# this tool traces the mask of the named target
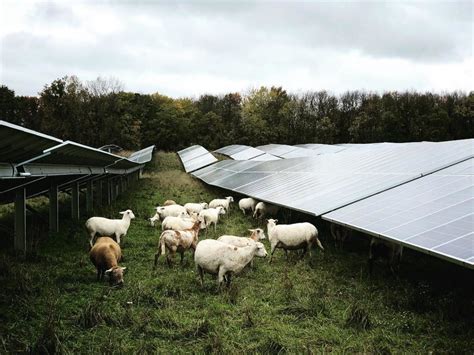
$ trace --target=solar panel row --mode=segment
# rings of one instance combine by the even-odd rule
[[[259,160],[275,160],[279,159],[278,157],[268,154],[263,151],[249,146],[243,145],[231,145],[220,148],[214,152],[225,155],[235,160],[252,160],[250,159]]]
[[[178,151],[178,154],[180,158],[184,168],[186,172],[191,172],[195,170],[199,169],[213,163],[218,160],[210,153],[206,149],[199,145],[194,145],[188,148]]]
[[[251,161],[222,161],[194,172],[193,175],[212,185],[218,186],[276,204],[319,216],[365,199],[392,189],[424,176],[430,174],[470,158],[474,155],[474,139],[435,143],[429,142],[397,144],[379,144],[359,149],[345,148],[336,154],[322,154],[315,157],[302,157],[263,162]],[[260,147],[279,156],[287,155],[295,151],[292,146],[269,145]],[[468,209],[473,213],[474,203],[469,200],[443,210],[442,213],[453,214],[448,209],[458,210],[460,214]],[[436,246],[447,252],[445,248],[459,248],[459,243],[468,243],[472,235],[463,235],[451,245]],[[469,216],[460,217],[455,215],[460,218],[461,224],[470,228]],[[472,188],[466,186],[458,195],[472,194]],[[472,172],[472,166],[460,167],[455,168]],[[363,221],[369,221],[371,217],[363,213],[358,218],[368,218]],[[404,226],[404,234],[414,232]],[[399,215],[408,217],[413,215],[406,213]],[[459,260],[453,253],[453,260]],[[468,255],[467,261],[474,257]]]

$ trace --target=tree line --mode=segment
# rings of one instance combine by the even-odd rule
[[[58,137],[97,147],[107,144],[116,144],[126,149],[136,149],[153,144],[159,149],[175,151],[193,144],[200,144],[211,150],[230,144],[245,144],[253,146],[271,143],[291,144],[312,143],[363,143],[378,142],[437,141],[470,138],[474,137],[474,92],[422,93],[413,91],[376,93],[363,91],[350,91],[337,96],[324,91],[311,91],[300,94],[290,93],[280,87],[260,87],[244,94],[232,93],[217,96],[205,94],[197,98],[172,98],[159,94],[144,94],[125,92],[121,83],[114,79],[98,79],[88,82],[82,82],[75,76],[58,78],[44,87],[37,97],[16,96],[14,91],[5,86],[0,86],[0,119]]]

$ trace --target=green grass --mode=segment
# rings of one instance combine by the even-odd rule
[[[124,240],[123,251],[128,271],[125,276],[125,287],[121,289],[110,288],[106,282],[97,282],[87,252],[88,239],[83,228],[84,219],[76,224],[63,216],[60,232],[41,241],[37,253],[27,258],[18,257],[6,246],[0,252],[0,352],[130,353],[143,352],[181,353],[190,352],[257,352],[261,353],[296,352],[357,352],[388,353],[392,352],[425,353],[429,352],[472,353],[474,347],[473,272],[411,251],[406,251],[399,275],[392,276],[383,262],[377,262],[373,277],[367,276],[367,240],[360,235],[342,251],[333,248],[323,223],[316,220],[326,251],[315,251],[312,257],[299,260],[293,252],[288,263],[280,250],[276,252],[273,264],[269,265],[267,260],[257,259],[254,268],[233,279],[232,287],[219,292],[215,278],[206,275],[204,288],[199,285],[190,253],[181,266],[177,257],[171,270],[161,256],[156,272],[152,270],[159,234],[159,229],[150,227],[146,219],[153,214],[153,205],[171,199],[181,203],[206,200],[228,195],[225,191],[210,188],[183,172],[175,154],[159,153],[145,175],[136,186],[99,214],[113,217],[120,210],[131,207],[137,216]],[[222,234],[246,234],[246,230],[257,226],[256,221],[242,215],[234,206],[232,213],[224,218],[216,233],[202,234],[203,238],[214,238]],[[3,221],[12,221],[9,208],[3,208]],[[302,215],[292,214],[292,220],[303,219]],[[3,245],[10,245],[12,241],[5,236]]]

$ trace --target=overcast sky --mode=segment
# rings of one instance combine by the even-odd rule
[[[392,1],[289,2],[198,1],[176,2],[132,1],[46,1],[0,0],[0,82],[21,95],[35,95],[55,79],[67,75],[76,75],[83,81],[92,80],[99,76],[119,78],[126,90],[144,93],[159,92],[173,97],[240,92],[263,85],[281,86],[292,92],[324,89],[336,93],[357,89],[384,91],[389,90],[431,90],[436,91],[473,90],[474,2]]]

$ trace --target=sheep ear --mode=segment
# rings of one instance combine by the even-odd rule
[[[121,211],[123,212],[118,212],[123,215],[124,213],[125,215],[126,211]]]
[[[248,229],[248,231],[253,232],[256,230],[254,229]]]
[[[121,267],[122,271],[128,270],[127,269],[127,267]]]
[[[274,220],[275,224],[278,223],[278,219],[276,219]]]
[[[267,219],[265,219],[266,223],[269,223],[269,220]]]
[[[111,273],[113,269],[111,268],[105,271],[106,276],[107,275]]]

